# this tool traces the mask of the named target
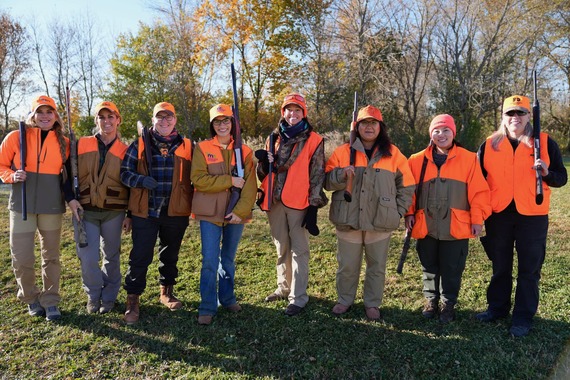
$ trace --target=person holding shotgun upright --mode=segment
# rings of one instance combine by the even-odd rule
[[[60,259],[60,245],[62,221],[65,206],[62,185],[62,172],[69,153],[69,141],[63,134],[63,123],[54,100],[46,95],[41,95],[33,100],[31,110],[26,119],[25,138],[26,149],[25,170],[22,170],[20,138],[20,131],[11,131],[3,141],[0,147],[0,177],[4,183],[12,184],[8,208],[10,212],[10,244],[12,264],[18,287],[18,299],[28,305],[28,313],[32,316],[45,316],[48,321],[59,319],[61,315],[58,305],[61,298],[59,293],[61,268]],[[36,287],[34,243],[36,230],[39,234],[43,288]],[[21,185],[26,182],[26,192],[27,218],[23,220],[22,198]]]
[[[493,273],[487,291],[487,310],[476,315],[476,319],[482,322],[491,322],[507,316],[511,309],[512,276],[514,247],[517,252],[518,272],[511,326],[509,332],[513,337],[522,337],[529,334],[532,324],[532,320],[538,309],[539,297],[539,281],[545,256],[551,187],[561,187],[567,183],[567,172],[557,143],[545,133],[539,132],[535,138],[539,141],[533,141],[533,127],[530,122],[531,117],[530,98],[519,95],[515,95],[505,99],[503,103],[501,126],[480,146],[478,154],[483,173],[490,187],[492,214],[485,222],[486,235],[480,239],[493,266]],[[539,122],[539,109],[535,94],[535,107],[533,107],[533,118]],[[539,157],[536,157],[533,147],[536,143],[540,144]],[[540,182],[541,198],[536,186]],[[541,125],[536,123],[536,133]],[[537,171],[540,181],[537,180]]]
[[[328,200],[323,190],[325,157],[323,138],[314,131],[307,118],[307,105],[303,96],[297,93],[291,93],[286,96],[281,106],[281,117],[278,127],[272,134],[275,138],[269,137],[266,142],[266,149],[255,151],[258,161],[257,172],[264,198],[259,203],[262,209],[267,212],[272,236],[277,250],[277,289],[265,298],[266,303],[288,298],[289,304],[285,310],[286,316],[296,316],[303,310],[309,299],[307,292],[309,273],[309,239],[306,231],[315,236],[319,234],[317,223],[317,210],[327,204]],[[271,209],[267,207],[268,196],[271,200]],[[269,141],[274,141],[275,147],[270,147]],[[272,185],[271,191],[268,185],[270,178]],[[275,156],[270,151],[276,151]]]
[[[256,198],[257,188],[252,151],[248,146],[241,145],[240,159],[244,169],[243,178],[233,172],[238,158],[235,153],[237,124],[229,105],[219,104],[210,109],[210,130],[211,138],[197,144],[193,155],[191,177],[195,189],[194,198],[193,215],[200,223],[202,250],[202,265],[200,279],[201,302],[198,309],[198,323],[202,325],[210,325],[217,312],[218,302],[229,311],[235,313],[241,311],[241,307],[237,302],[234,290],[235,258],[239,242],[241,238],[245,223],[251,219],[252,209]],[[232,187],[241,189],[239,199],[230,212],[228,208]]]
[[[482,230],[483,222],[491,213],[489,188],[482,174],[476,154],[465,149],[456,141],[456,127],[453,117],[447,114],[443,114],[435,116],[429,126],[430,143],[427,148],[411,156],[408,162],[413,174],[417,187],[412,204],[405,216],[406,229],[411,231],[411,237],[417,239],[416,249],[422,266],[423,292],[426,302],[421,315],[429,319],[439,315],[440,322],[449,323],[455,319],[455,311],[463,273],[467,259],[469,238],[478,237]],[[440,310],[440,299],[442,306]]]
[[[127,295],[127,302],[124,320],[127,324],[133,324],[139,321],[139,310],[140,296],[146,288],[146,279],[148,268],[153,259],[156,242],[159,238],[159,274],[160,294],[159,301],[172,311],[182,308],[182,302],[174,296],[173,290],[178,274],[177,263],[181,244],[191,213],[193,190],[190,179],[192,148],[192,142],[178,133],[176,126],[177,120],[174,106],[166,101],[156,104],[153,111],[152,128],[147,132],[144,127],[142,135],[129,146],[121,165],[121,180],[130,190],[128,208],[132,215],[132,236],[133,246],[129,256],[129,262],[124,285]]]
[[[414,182],[405,156],[391,142],[381,112],[378,108],[368,105],[358,111],[354,127],[356,133],[353,144],[344,144],[334,150],[326,165],[326,174],[325,189],[333,191],[329,213],[329,218],[336,228],[338,269],[336,275],[337,303],[331,311],[338,316],[346,313],[354,303],[359,281],[364,248],[366,267],[363,294],[366,319],[374,321],[382,319],[380,308],[382,303],[385,280],[386,267],[391,233],[399,226],[400,220],[410,205],[414,188]],[[353,175],[350,201],[345,196],[347,180]],[[351,149],[355,151],[354,164],[350,164]]]
[[[130,191],[120,180],[121,163],[128,146],[121,141],[118,129],[121,122],[121,116],[114,102],[104,101],[95,106],[95,115],[96,135],[79,138],[77,145],[77,166],[79,193],[77,200],[73,191],[70,176],[65,186],[65,197],[74,215],[75,237],[77,254],[81,264],[82,286],[87,295],[86,313],[108,313],[113,309],[121,284],[120,260],[121,246],[121,232],[130,232],[131,218],[125,216]],[[79,228],[80,214],[85,230],[86,244],[81,245],[79,237]]]

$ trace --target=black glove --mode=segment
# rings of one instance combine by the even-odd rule
[[[260,164],[262,165],[263,172],[267,173],[269,172],[269,168],[268,153],[265,149],[260,149],[255,151],[255,156]]]
[[[317,212],[318,208],[315,206],[310,205],[309,207],[308,205],[307,211],[302,223],[302,227],[305,227],[311,235],[316,236],[318,236],[320,232],[318,227],[317,224]]]
[[[142,182],[143,187],[150,190],[154,190],[158,185],[158,183],[153,177],[149,176],[145,176]]]

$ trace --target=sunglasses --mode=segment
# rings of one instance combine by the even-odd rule
[[[516,110],[512,110],[507,112],[504,114],[510,117],[517,116],[524,116],[528,114],[526,111]]]
[[[295,100],[300,102],[305,103],[305,99],[301,95],[293,94],[291,95],[287,95],[284,100],[284,101]]]

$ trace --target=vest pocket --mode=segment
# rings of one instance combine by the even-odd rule
[[[217,197],[212,197],[211,194],[208,194],[200,192],[195,192],[193,197],[192,206],[192,211],[195,215],[200,216],[204,216],[208,217],[215,216],[217,208]]]
[[[331,203],[329,217],[332,223],[336,225],[344,225],[348,224],[348,208],[349,204],[344,200],[344,191],[338,191],[334,192],[331,198]],[[353,200],[354,203],[357,200]]]
[[[415,222],[412,231],[412,238],[417,239],[422,239],[426,237],[428,233],[426,218],[425,216],[424,209],[421,209],[415,212]]]
[[[450,232],[451,236],[457,239],[463,239],[475,237],[471,233],[471,226],[470,211],[451,208]]]
[[[382,230],[392,230],[396,229],[399,225],[400,220],[400,216],[397,210],[396,202],[394,197],[384,195],[379,197],[377,206],[376,213],[373,224],[375,228],[378,228]]]

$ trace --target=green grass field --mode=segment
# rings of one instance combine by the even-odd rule
[[[211,326],[199,326],[196,321],[199,298],[200,244],[197,225],[192,222],[185,237],[179,263],[180,275],[175,290],[186,306],[181,312],[171,312],[158,303],[157,262],[153,263],[148,278],[149,287],[142,297],[140,324],[128,327],[121,321],[126,295],[121,291],[116,309],[108,315],[87,315],[85,309],[86,298],[81,287],[79,262],[75,254],[69,211],[66,218],[62,242],[62,319],[54,323],[28,316],[26,307],[15,298],[17,288],[11,268],[7,210],[7,186],[1,186],[0,199],[1,240],[0,271],[0,378],[109,379],[231,378],[408,379],[544,379],[551,375],[559,357],[570,337],[570,256],[570,212],[568,206],[570,186],[554,190],[546,258],[541,279],[541,302],[532,333],[524,339],[514,339],[508,335],[509,319],[487,325],[474,321],[473,314],[486,308],[485,292],[490,278],[491,266],[478,241],[472,241],[458,306],[458,319],[447,326],[422,317],[421,271],[415,250],[411,249],[402,276],[395,271],[401,249],[403,230],[395,231],[392,240],[383,306],[384,323],[369,322],[365,319],[360,287],[357,304],[342,318],[334,317],[330,311],[335,302],[336,238],[325,209],[319,212],[321,235],[311,238],[311,268],[309,288],[310,301],[305,311],[298,317],[285,317],[282,312],[288,302],[266,303],[262,299],[275,289],[275,254],[265,215],[257,209],[254,214],[254,221],[246,227],[237,257],[236,294],[244,310],[235,316],[221,309]],[[125,272],[130,245],[130,236],[124,238],[122,267]]]

